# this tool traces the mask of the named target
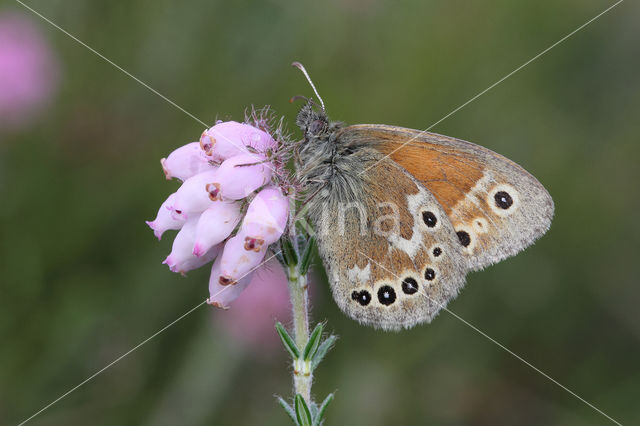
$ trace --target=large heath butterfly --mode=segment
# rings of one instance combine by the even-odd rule
[[[514,255],[531,244],[549,229],[554,210],[553,200],[543,186],[523,168],[504,157],[478,145],[442,135],[393,126],[370,124],[346,125],[328,120],[322,101],[322,107],[317,107],[310,101],[298,112],[297,123],[305,136],[295,151],[298,176],[308,193],[305,205],[317,235],[317,242],[336,303],[346,314],[362,323],[384,329],[408,328],[423,322],[429,322],[462,289],[467,272],[478,270]]]

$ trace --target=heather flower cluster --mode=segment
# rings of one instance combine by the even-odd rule
[[[267,120],[255,118],[253,125],[234,121],[220,122],[204,131],[199,141],[186,144],[162,159],[161,164],[167,179],[175,178],[182,181],[180,188],[168,197],[161,206],[155,219],[147,223],[159,240],[167,230],[179,230],[173,241],[172,251],[163,263],[168,265],[171,271],[183,274],[212,262],[208,304],[225,309],[250,284],[253,273],[263,262],[270,245],[278,241],[287,226],[289,215],[289,200],[283,180],[286,176],[279,143],[268,131]]]

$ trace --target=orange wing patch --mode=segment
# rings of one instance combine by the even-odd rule
[[[387,155],[411,174],[430,190],[443,207],[449,216],[455,205],[469,193],[474,186],[483,176],[484,168],[477,158],[437,145],[422,141],[418,144],[409,143],[403,146],[401,145],[406,142],[406,138],[401,139],[384,131],[370,131],[370,137],[384,141],[375,147],[385,155]]]

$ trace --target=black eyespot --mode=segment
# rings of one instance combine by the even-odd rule
[[[513,205],[513,200],[509,193],[508,193],[504,191],[498,191],[494,196],[495,201],[496,205],[497,206],[505,210],[509,208]]]
[[[379,302],[384,305],[390,305],[395,302],[396,298],[395,290],[391,286],[385,285],[380,287],[377,293]]]
[[[465,231],[457,231],[457,235],[462,246],[463,245],[465,247],[469,246],[470,242],[471,244],[471,239],[469,234]]]
[[[424,211],[423,213],[422,211],[422,216],[423,220],[426,225],[426,226],[431,228],[435,227],[437,223],[437,219],[435,215],[435,214],[430,211]]]
[[[360,305],[365,306],[369,304],[371,300],[371,296],[369,292],[365,290],[363,290],[359,292],[353,291],[351,296],[353,300],[357,301]]]
[[[442,251],[440,247],[435,247],[432,252],[434,257],[439,257],[442,253]]]
[[[415,279],[411,277],[408,277],[403,280],[402,285],[402,289],[405,294],[410,295],[416,293],[418,290],[418,283]]]
[[[435,271],[431,268],[427,268],[425,271],[424,275],[426,280],[430,281],[434,279],[436,275]]]

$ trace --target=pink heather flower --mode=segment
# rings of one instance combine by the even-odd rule
[[[220,122],[203,133],[200,139],[200,146],[205,154],[217,160],[224,160],[237,155],[250,152],[247,147],[253,148],[253,152],[265,152],[270,148],[274,148],[276,144],[275,140],[267,133],[257,128],[250,125],[233,121],[227,122]]]
[[[182,228],[185,222],[184,217],[174,217],[173,210],[173,204],[177,193],[172,193],[161,206],[155,219],[155,220],[146,222],[149,227],[154,231],[154,235],[160,240],[164,232],[168,230],[176,230]]]
[[[195,240],[192,253],[196,256],[201,256],[211,248],[229,237],[241,218],[240,205],[238,202],[228,202],[220,201],[214,203],[200,215],[196,229]]]
[[[31,19],[16,13],[1,13],[0,18],[0,128],[5,127],[17,128],[25,126],[48,101],[55,91],[58,83],[59,65],[56,57],[46,40]]]
[[[211,247],[207,252],[203,253],[198,257],[193,254],[193,249],[198,221],[199,217],[195,217],[186,221],[182,228],[175,237],[170,255],[165,260],[163,263],[167,264],[172,272],[177,272],[183,274],[191,270],[196,269],[212,261],[220,252],[222,245]]]
[[[207,189],[211,183],[217,179],[217,171],[212,165],[209,170],[186,179],[176,193],[173,208],[174,218],[183,217],[188,218],[194,213],[199,214],[209,207],[216,199],[211,197]]]
[[[259,247],[246,240],[244,235],[238,234],[228,240],[225,244],[223,252],[221,257],[220,274],[218,278],[219,283],[223,285],[231,285],[238,281],[247,274],[257,268],[265,257],[266,251],[266,246]]]
[[[287,224],[289,209],[289,199],[283,195],[280,189],[272,187],[268,187],[259,192],[251,202],[249,206],[240,229],[240,234],[245,236],[246,241],[252,240],[255,246],[259,248],[264,244],[269,245],[277,241],[283,233]]]
[[[166,158],[161,159],[161,164],[166,177],[169,180],[174,177],[183,181],[196,175],[211,169],[211,165],[209,160],[200,147],[199,142],[192,142],[175,150]]]
[[[240,154],[225,160],[221,165],[216,176],[215,182],[209,187],[209,193],[212,198],[231,200],[238,200],[243,198],[270,181],[273,167],[266,160],[263,156],[255,154]]]
[[[289,181],[283,166],[286,162],[285,156],[277,151],[278,143],[266,132],[252,125],[233,122],[221,122],[204,132],[200,141],[187,144],[175,150],[160,162],[168,180],[174,177],[183,181],[179,189],[165,200],[154,220],[147,223],[159,239],[167,230],[179,230],[173,242],[171,252],[164,261],[173,272],[184,273],[213,261],[209,285],[210,295],[209,304],[226,308],[248,286],[254,271],[260,267],[270,245],[278,240],[286,228],[288,217],[288,199],[276,184]],[[255,122],[265,129],[267,120],[255,117]]]
[[[250,272],[232,284],[227,283],[221,284],[219,279],[221,275],[221,257],[218,257],[213,264],[209,282],[209,290],[210,296],[207,303],[219,308],[228,309],[231,302],[232,302],[247,288],[251,281],[254,273]]]

